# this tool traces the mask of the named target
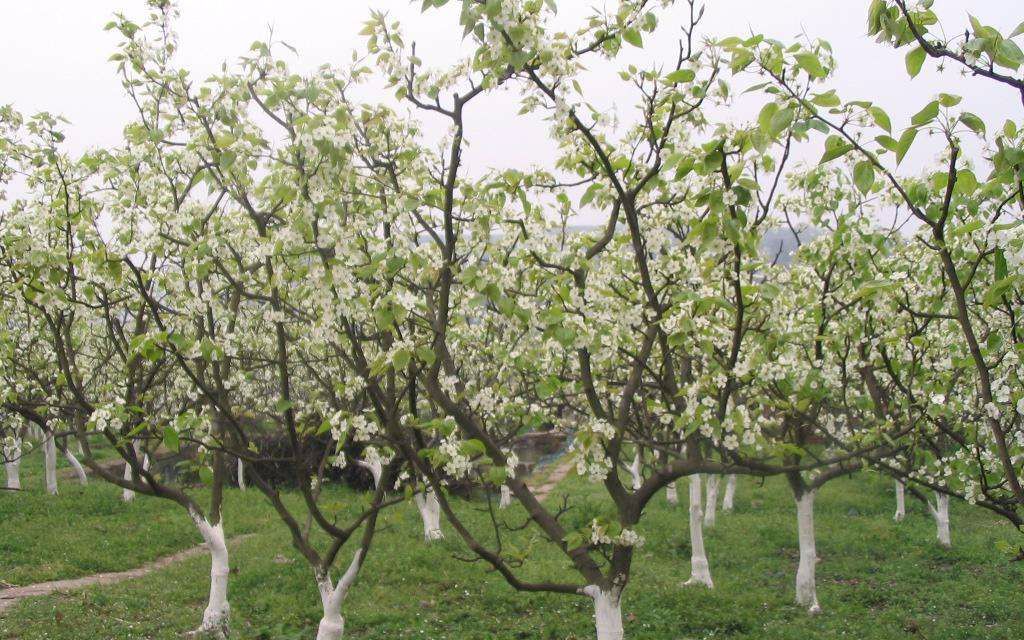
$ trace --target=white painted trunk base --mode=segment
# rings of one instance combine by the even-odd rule
[[[428,542],[435,540],[445,538],[440,526],[440,505],[432,488],[428,488],[425,492],[415,493],[414,499],[422,519],[424,530],[424,540]]]
[[[237,473],[237,484],[239,489],[244,491],[247,487],[245,479],[245,469],[243,460],[239,457],[237,460],[236,475]]]
[[[799,551],[799,564],[796,577],[796,601],[799,605],[807,607],[811,614],[815,614],[821,611],[816,595],[816,566],[817,560],[814,521],[814,507],[815,491],[805,492],[796,502],[798,525]]]
[[[637,450],[631,463],[627,468],[630,474],[632,488],[634,491],[639,490],[643,483],[643,480],[641,472],[641,458],[639,450]]]
[[[88,478],[85,469],[67,446],[65,446],[65,457],[73,469],[81,485],[85,487],[88,483]]]
[[[51,495],[58,495],[57,477],[56,470],[57,453],[56,446],[52,433],[46,432],[43,437],[44,471],[46,492]]]
[[[670,482],[666,487],[666,499],[670,505],[678,505],[678,495],[676,482]]]
[[[318,627],[317,640],[342,640],[344,633],[344,619],[341,611],[343,602],[361,567],[362,549],[356,552],[348,568],[336,586],[332,584],[329,574],[318,577],[317,581],[323,608],[323,616]]]
[[[722,512],[732,512],[734,508],[734,499],[736,490],[737,478],[736,474],[729,474],[727,477],[726,486],[723,497],[722,506]]]
[[[132,502],[135,498],[135,492],[130,489],[123,489],[122,496],[122,500],[127,503]],[[123,479],[129,482],[133,478],[131,466],[126,461]],[[143,469],[148,471],[149,465],[148,454],[143,457]],[[141,452],[140,448],[136,447],[136,456],[138,456]]]
[[[905,504],[905,484],[897,479],[895,483],[896,503],[896,509],[893,517],[894,521],[899,522],[903,521],[906,515]]]
[[[706,491],[707,495],[704,507],[704,525],[709,528],[714,528],[716,521],[716,516],[718,496],[718,489],[720,480],[720,476],[716,475],[710,475],[707,480],[707,484]]]
[[[950,524],[949,513],[949,496],[939,492],[935,492],[935,504],[928,503],[929,509],[936,523],[937,531],[937,538],[942,547],[951,548]]]
[[[6,485],[7,489],[16,490],[21,490],[20,470],[22,450],[20,438],[17,438],[9,448],[5,448],[5,457],[8,461],[5,464]]]
[[[709,588],[714,587],[709,568],[709,565],[704,546],[703,537],[702,497],[701,474],[694,474],[689,477],[689,525],[691,545],[691,576],[683,585],[703,585]]]
[[[500,488],[499,509],[504,509],[509,507],[512,503],[512,496],[510,488],[506,485],[502,485]]]
[[[582,592],[593,599],[595,608],[595,623],[597,640],[623,640],[624,634],[621,611],[621,589],[614,588],[609,591],[602,590],[596,585],[587,585]]]
[[[375,489],[379,488],[383,471],[383,466],[380,460],[375,458],[371,460],[358,460],[357,465],[368,470],[371,474],[373,479]]]
[[[202,625],[197,631],[202,632],[211,632],[227,634],[230,611],[227,595],[228,581],[230,572],[228,551],[225,540],[222,521],[213,526],[204,518],[193,513],[193,519],[210,552],[211,560],[210,583],[208,605],[204,612]]]

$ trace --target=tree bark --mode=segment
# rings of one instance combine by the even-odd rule
[[[703,523],[701,501],[702,501],[701,474],[694,474],[689,477],[689,524],[691,543],[691,577],[683,584],[688,585],[700,584],[712,589],[713,585],[703,541]]]
[[[511,490],[508,486],[503,484],[500,488],[499,509],[504,509],[510,506],[512,502]]]

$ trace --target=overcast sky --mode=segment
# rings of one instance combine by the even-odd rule
[[[102,28],[116,10],[142,21],[146,13],[143,0],[11,0],[4,2],[0,44],[0,103],[12,102],[22,112],[49,110],[71,120],[69,142],[77,149],[117,143],[122,126],[134,115],[108,58],[115,48],[117,35]],[[451,9],[419,13],[420,2],[410,3],[406,0],[244,0],[183,0],[177,29],[180,35],[179,63],[201,78],[245,53],[253,41],[266,38],[271,26],[276,39],[283,40],[299,50],[289,61],[297,71],[327,63],[345,65],[364,40],[358,33],[371,7],[384,9],[401,21],[408,40],[415,40],[426,63],[454,61],[463,52],[454,0]],[[718,37],[755,31],[789,41],[803,34],[832,42],[841,68],[833,84],[844,99],[869,98],[888,109],[896,126],[906,125],[911,115],[940,90],[964,95],[964,107],[997,124],[1006,117],[1021,118],[1022,106],[1013,91],[984,80],[966,78],[949,71],[939,76],[930,60],[919,78],[908,80],[903,65],[904,52],[878,45],[865,35],[868,0],[708,0],[702,33]],[[528,166],[550,156],[550,144],[544,123],[515,116],[518,106],[510,96],[494,96],[468,114],[469,162],[482,166]],[[966,26],[968,8],[984,22],[1008,32],[1024,19],[1022,0],[937,0],[936,7],[948,28],[955,33]],[[622,60],[642,63],[674,59],[675,35],[687,7],[681,1],[661,19],[660,33],[643,52],[631,49]],[[599,104],[617,104],[620,113],[628,113],[634,101],[608,66],[592,68],[587,89]],[[568,26],[601,0],[558,0],[560,24]],[[922,167],[938,147],[922,145],[907,164]],[[820,140],[813,149],[802,150],[801,157],[810,158],[820,155]],[[752,115],[737,109],[720,117],[743,119]]]

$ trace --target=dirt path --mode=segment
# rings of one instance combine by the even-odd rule
[[[542,501],[552,492],[559,482],[561,482],[575,466],[574,462],[570,459],[564,459],[553,469],[545,477],[542,484],[535,487],[531,487],[538,501]]]
[[[109,585],[141,577],[206,552],[207,548],[204,543],[168,556],[163,557],[134,569],[118,572],[100,573],[73,579],[53,581],[5,589],[0,589],[0,613],[25,598],[79,589],[94,585]],[[228,544],[234,544],[252,536],[254,534],[243,534],[229,539]]]

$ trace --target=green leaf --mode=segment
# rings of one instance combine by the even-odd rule
[[[590,185],[581,198],[579,205],[580,207],[584,207],[594,200],[595,196],[599,193],[602,187],[600,183],[595,182],[594,184]]]
[[[275,407],[278,413],[283,413],[287,411],[292,408],[293,402],[287,400],[281,399],[276,403]]]
[[[838,106],[841,102],[834,89],[827,92],[815,95],[811,98],[811,102],[817,106],[828,107]]]
[[[827,72],[821,63],[817,55],[810,53],[801,53],[794,56],[799,67],[805,70],[813,78],[822,78],[826,76]]]
[[[891,120],[885,111],[876,106],[872,106],[868,110],[875,124],[884,129],[887,133],[891,133]]]
[[[927,54],[924,49],[918,46],[906,55],[905,60],[906,69],[910,77],[913,78],[919,74]]]
[[[1008,38],[1015,38],[1016,36],[1024,34],[1024,22],[1022,22],[1009,34]]]
[[[938,114],[940,105],[938,101],[932,101],[912,117],[911,122],[913,126],[922,126],[930,122],[936,118]]]
[[[1008,267],[1003,249],[1000,248],[995,250],[995,276],[997,280],[1002,280],[1008,277]]]
[[[180,440],[178,432],[172,426],[168,426],[164,428],[163,443],[169,450],[176,452],[180,451]]]
[[[914,128],[908,128],[901,136],[897,144],[896,152],[898,165],[903,160],[917,136],[918,130]]]
[[[672,84],[683,83],[689,82],[695,79],[696,75],[694,71],[689,69],[680,69],[670,73],[665,77],[665,81]]]
[[[986,306],[994,307],[999,305],[1004,294],[1012,288],[1017,276],[1009,276],[997,280],[991,285],[984,295],[983,302]]]
[[[854,181],[855,185],[860,192],[865,194],[869,192],[874,183],[875,175],[875,170],[873,164],[867,160],[856,163],[854,170]]]
[[[392,360],[393,367],[397,370],[405,370],[411,359],[412,354],[409,350],[404,348],[396,351]]]
[[[833,135],[826,140],[826,148],[824,153],[818,164],[823,164],[840,157],[844,155],[853,149],[853,145],[847,142],[840,137]]]
[[[776,112],[772,117],[769,123],[769,135],[773,137],[777,136],[788,128],[793,121],[794,117],[794,109],[787,107]]]
[[[636,28],[631,27],[626,29],[622,32],[622,36],[625,41],[634,46],[640,48],[643,46],[642,37],[640,33]]]
[[[976,133],[984,136],[986,132],[986,127],[981,118],[974,114],[969,112],[965,112],[960,115],[959,121]]]

